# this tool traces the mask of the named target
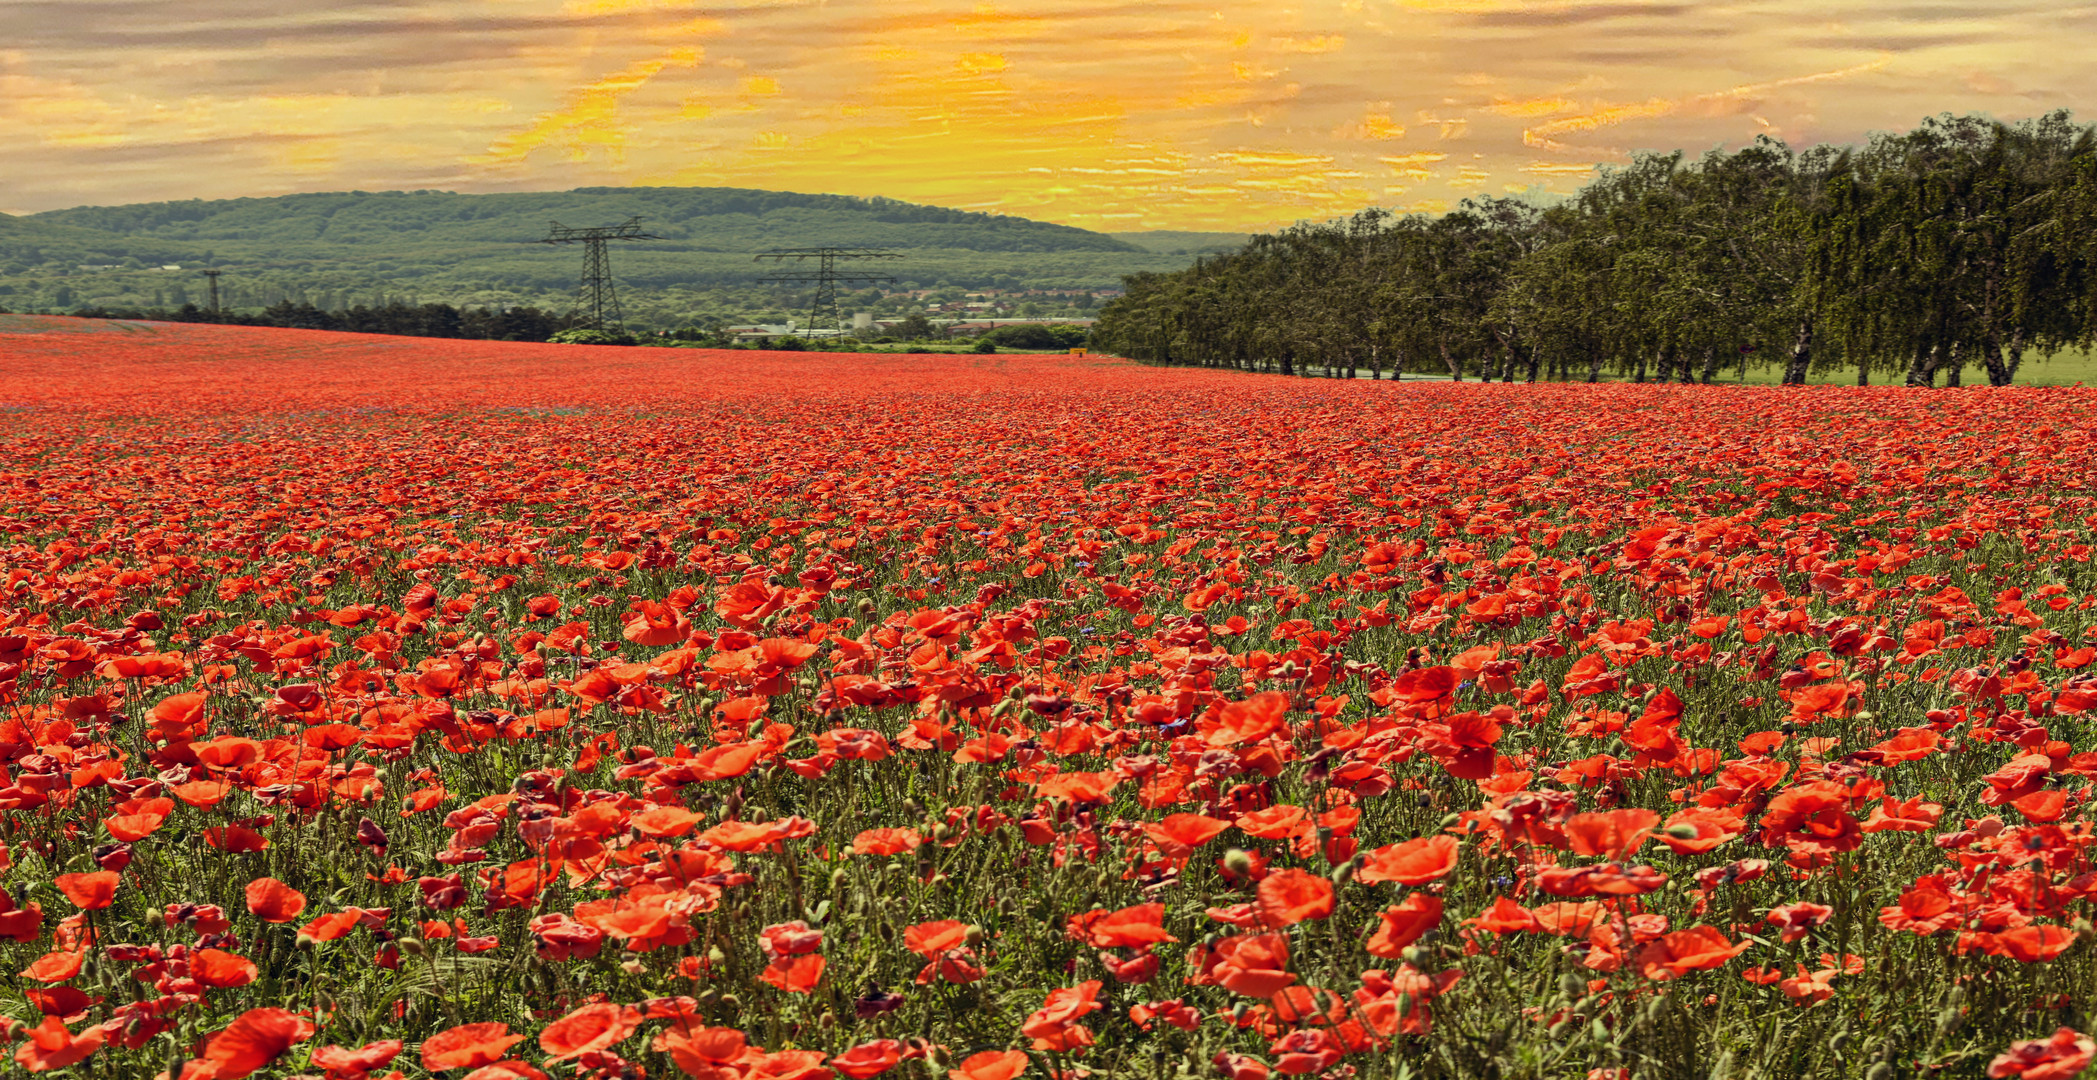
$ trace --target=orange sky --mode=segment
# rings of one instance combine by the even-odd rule
[[[1328,0],[1296,3],[1238,0],[728,0],[10,0],[0,7],[0,137],[9,148],[0,206],[14,213],[84,204],[355,189],[540,190],[603,184],[715,185],[876,195],[1110,229],[1260,229],[1370,206],[1436,211],[1470,194],[1576,189],[1593,166],[1641,149],[1737,145],[1765,131],[1801,145],[1908,127],[1932,111],[1980,111],[2010,119],[2086,102],[2097,80],[2067,43],[2097,34],[2097,6],[2048,0]]]

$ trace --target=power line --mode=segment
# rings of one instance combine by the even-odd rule
[[[202,270],[203,275],[207,277],[209,290],[209,311],[214,315],[220,314],[220,300],[218,279],[223,274],[223,270],[213,269]]]
[[[840,335],[843,330],[838,294],[839,284],[895,283],[895,276],[869,272],[839,271],[836,264],[842,260],[902,258],[902,254],[884,249],[860,247],[819,247],[815,248],[775,249],[754,256],[757,261],[774,260],[782,264],[789,259],[802,263],[811,258],[818,260],[818,269],[811,271],[781,271],[760,279],[761,283],[780,284],[813,284],[815,288],[808,329],[812,332],[826,328]]]
[[[571,228],[552,221],[549,235],[537,243],[552,244],[583,243],[585,253],[580,292],[593,329],[604,330],[608,325],[623,330],[623,317],[617,301],[609,261],[607,242],[614,240],[655,240],[664,238],[641,231],[640,217],[636,216],[618,225],[586,228]]]

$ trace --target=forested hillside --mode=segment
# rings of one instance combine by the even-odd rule
[[[627,308],[642,322],[673,322],[700,309],[730,315],[792,309],[794,297],[755,284],[768,267],[753,262],[752,253],[769,248],[823,245],[892,247],[907,257],[883,268],[925,288],[1085,289],[1115,286],[1125,274],[1175,269],[1189,261],[1178,242],[1153,250],[1099,233],[1020,218],[870,199],[721,188],[587,188],[569,192],[477,195],[436,192],[342,193],[79,208],[0,219],[0,304],[17,310],[82,306],[176,306],[204,298],[200,268],[221,267],[228,306],[260,307],[286,298],[330,307],[397,299],[470,305],[561,307],[574,295],[581,252],[536,244],[554,220],[572,226],[608,224],[636,216],[661,240],[619,246],[613,264]]]

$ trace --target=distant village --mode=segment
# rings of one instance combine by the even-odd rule
[[[733,324],[725,330],[738,340],[757,341],[780,337],[878,336],[921,314],[947,336],[973,336],[1001,327],[1030,324],[1091,326],[1096,320],[1089,315],[1048,315],[1032,313],[1048,306],[1068,308],[1078,304],[1088,309],[1124,294],[1120,288],[1090,290],[987,290],[966,292],[960,300],[938,300],[930,298],[952,290],[927,289],[899,290],[882,294],[888,305],[915,306],[915,312],[891,316],[863,310],[849,314],[846,326],[838,330],[811,330],[795,318],[782,323]]]

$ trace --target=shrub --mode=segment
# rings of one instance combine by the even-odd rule
[[[549,338],[549,343],[560,344],[617,346],[630,346],[638,344],[638,339],[633,335],[624,331],[611,331],[592,328],[576,328],[558,332]]]

